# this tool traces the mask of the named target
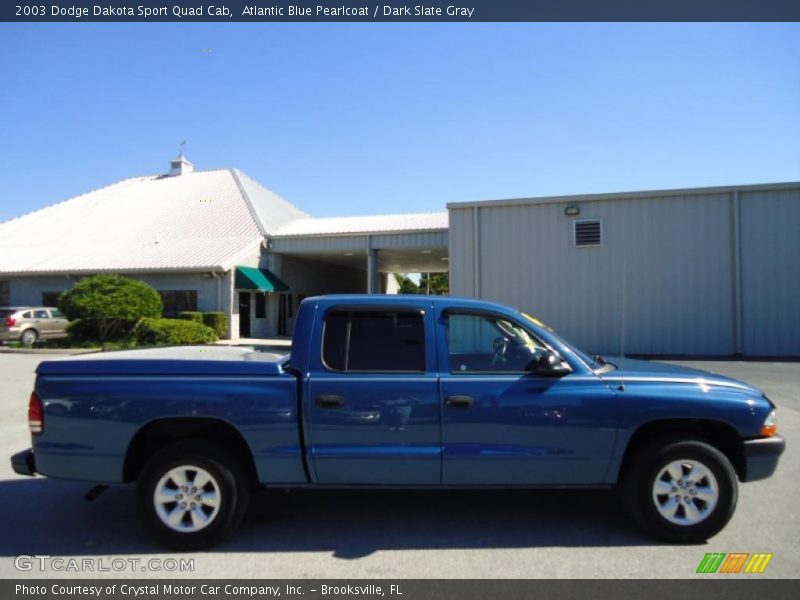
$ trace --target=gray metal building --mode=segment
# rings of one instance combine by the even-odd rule
[[[493,300],[512,305],[539,317],[588,351],[617,354],[623,346],[626,353],[661,355],[705,355],[800,356],[800,183],[779,184],[503,200],[449,204],[449,256],[451,293]]]

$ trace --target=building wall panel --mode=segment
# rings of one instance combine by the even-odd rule
[[[648,197],[595,201],[487,206],[478,208],[478,251],[474,245],[474,207],[451,209],[451,279],[454,293],[470,295],[509,304],[536,315],[590,352],[617,353],[621,350],[623,304],[625,315],[625,353],[672,354],[729,354],[734,352],[731,196],[726,193],[653,198]],[[581,211],[577,219],[601,219],[604,240],[600,247],[575,247],[573,241],[573,220],[563,213],[568,204],[579,204]]]
[[[793,190],[741,193],[741,235],[743,350],[745,354],[757,356],[800,356],[800,189]]]

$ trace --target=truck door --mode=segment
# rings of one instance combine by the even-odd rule
[[[439,484],[441,475],[441,423],[432,312],[422,301],[410,302],[407,307],[360,307],[332,306],[322,314],[324,325],[315,332],[312,348],[323,349],[310,359],[311,374],[307,379],[304,396],[310,463],[319,484],[375,484],[418,485]]]
[[[439,313],[437,319],[440,346],[441,396],[443,415],[443,483],[453,485],[558,485],[603,483],[613,450],[616,432],[615,396],[605,383],[590,373],[573,374],[560,378],[540,378],[525,369],[546,347],[525,325],[501,315],[471,311],[448,310]]]

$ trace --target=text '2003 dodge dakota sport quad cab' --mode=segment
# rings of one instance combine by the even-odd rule
[[[28,410],[34,447],[11,458],[17,473],[104,483],[138,482],[139,504],[148,527],[161,543],[180,549],[204,548],[217,542],[240,522],[253,486],[292,487],[618,487],[635,519],[651,534],[670,541],[693,542],[707,539],[725,526],[737,505],[737,481],[760,480],[773,474],[785,442],[776,434],[775,407],[760,391],[744,383],[706,372],[633,360],[620,361],[587,356],[531,317],[498,304],[449,297],[352,295],[309,298],[300,305],[290,356],[271,355],[245,348],[195,347],[124,351],[41,362]]]

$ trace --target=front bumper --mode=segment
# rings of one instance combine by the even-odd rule
[[[745,475],[744,481],[749,482],[764,479],[770,477],[774,472],[777,466],[780,455],[785,451],[785,440],[781,435],[776,435],[772,437],[744,441]]]
[[[32,476],[36,474],[35,457],[32,449],[27,449],[12,456],[11,459],[12,468],[16,473],[21,475]]]

